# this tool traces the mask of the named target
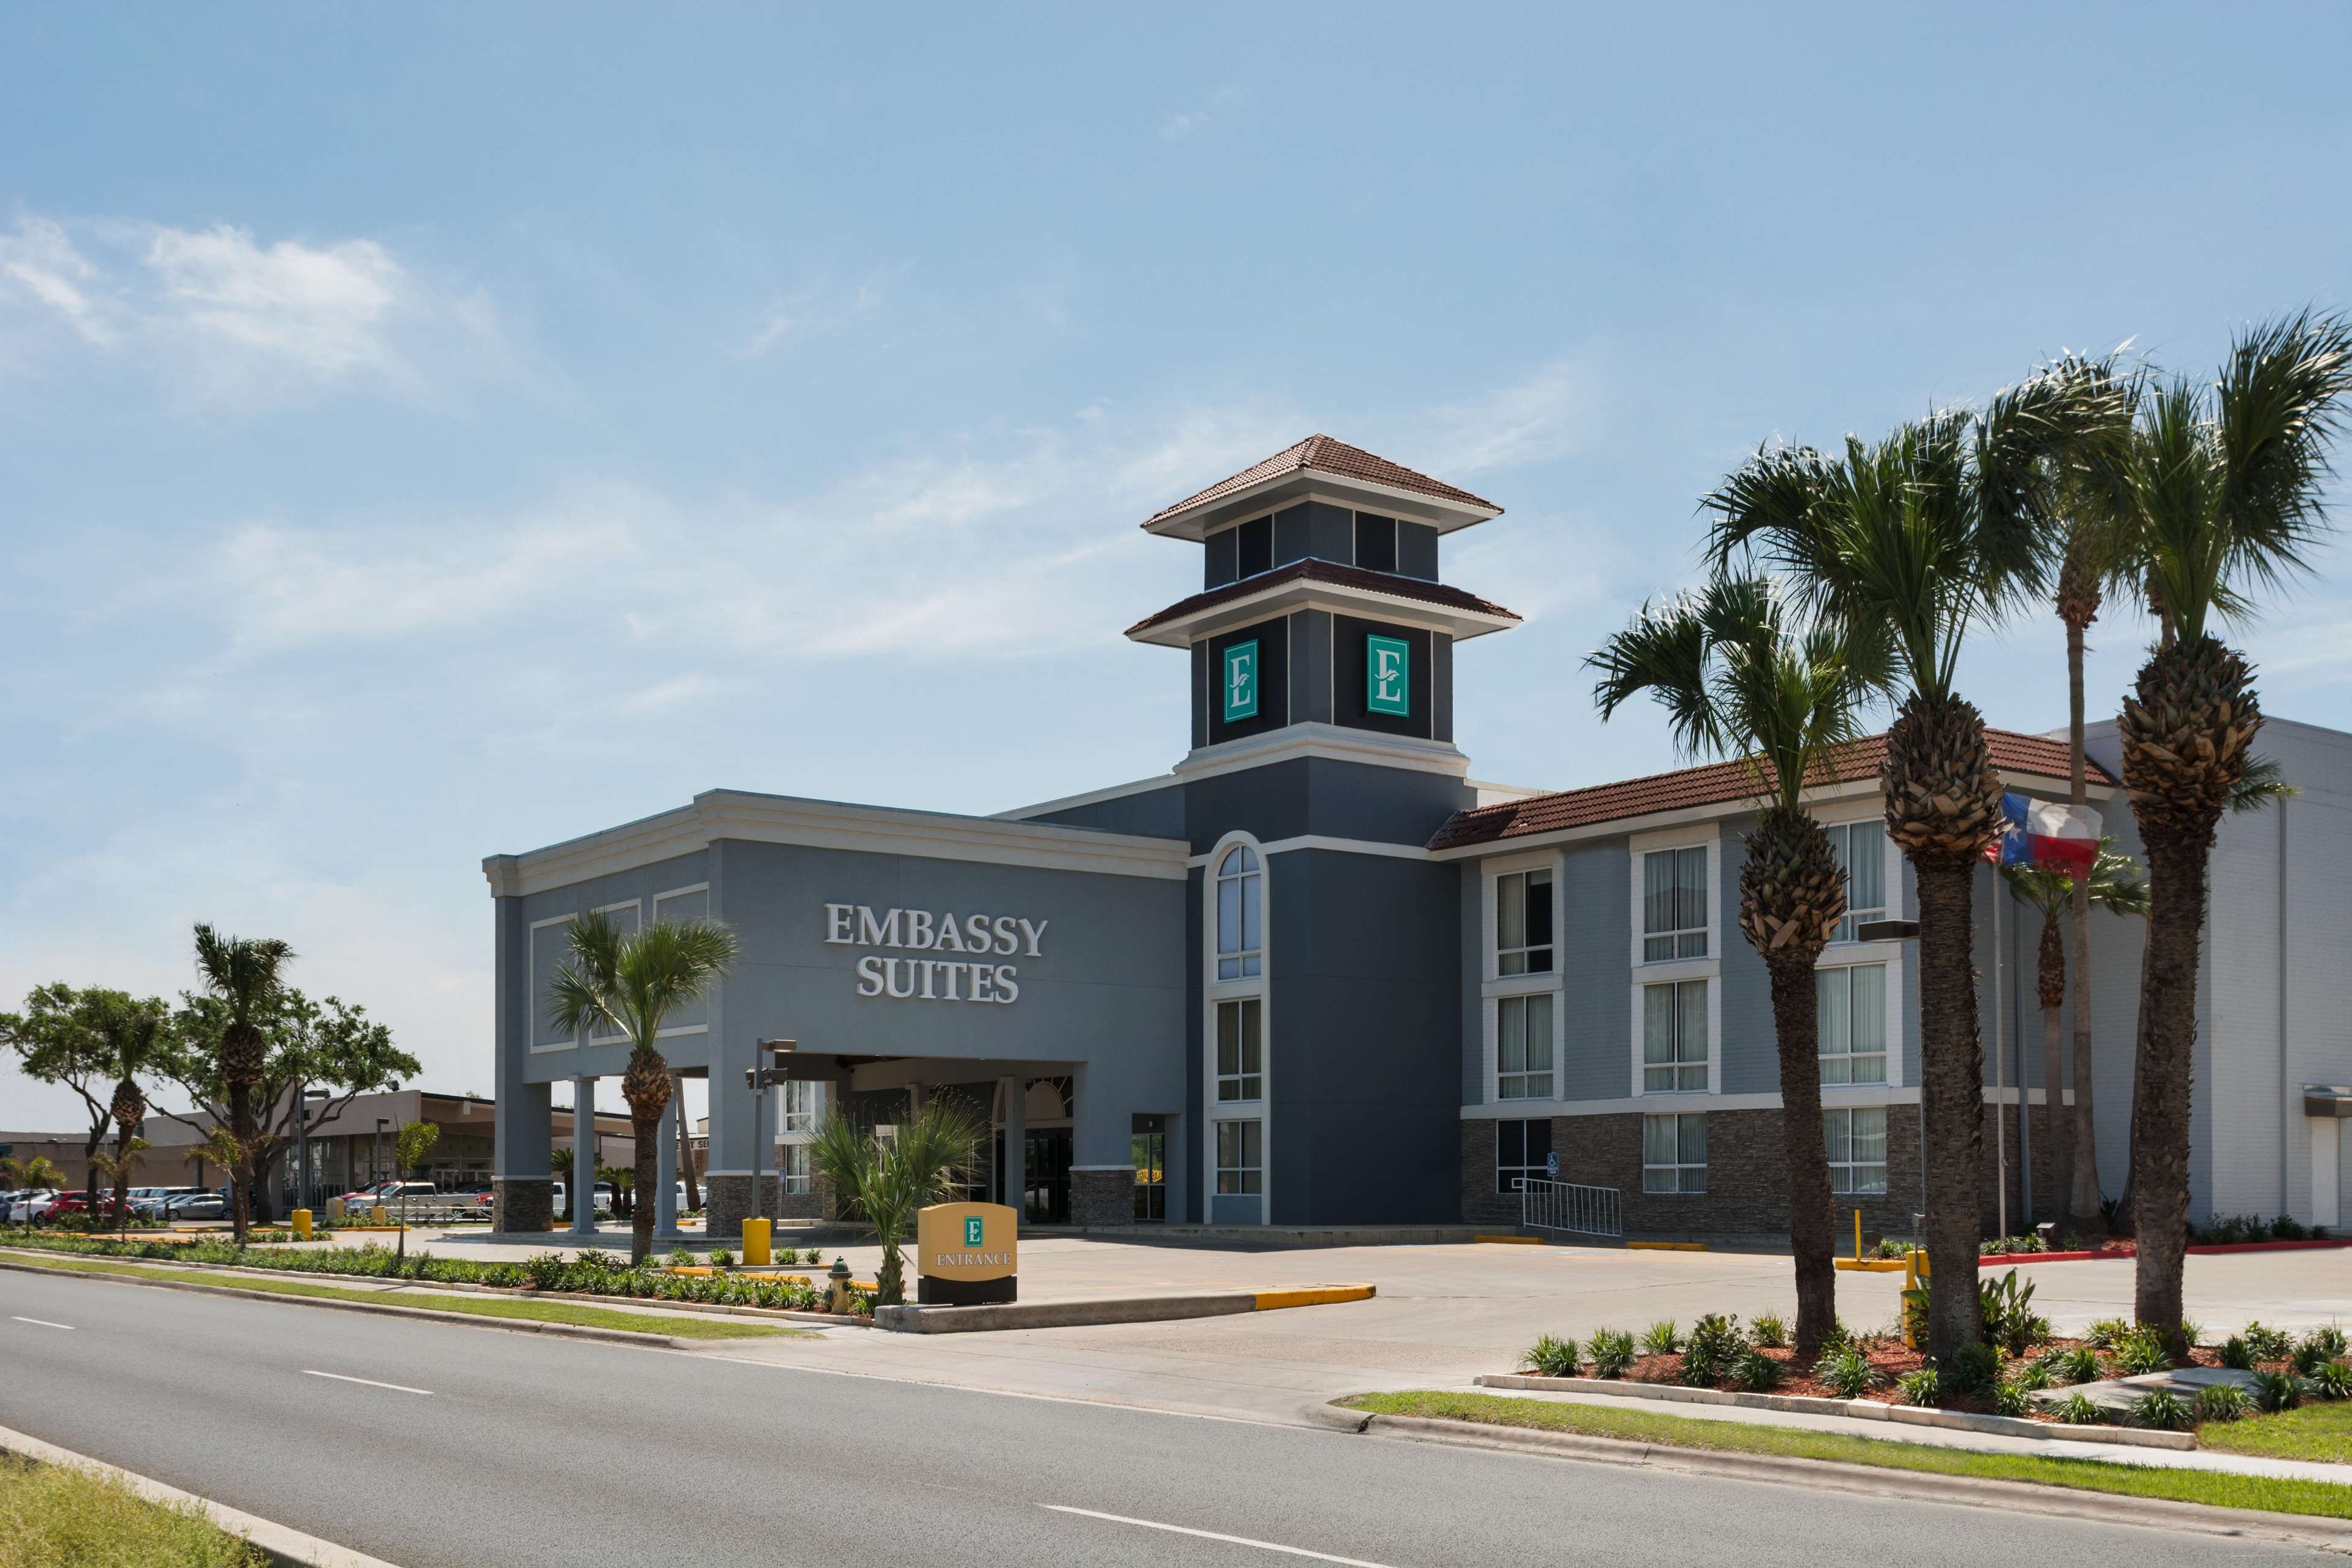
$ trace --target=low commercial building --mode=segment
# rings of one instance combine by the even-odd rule
[[[1520,1183],[1548,1175],[1618,1191],[1633,1233],[1769,1235],[1786,1230],[1776,1054],[1763,965],[1735,931],[1748,791],[1736,767],[1703,767],[1560,793],[1476,784],[1454,733],[1461,648],[1519,618],[1441,576],[1444,539],[1501,512],[1472,493],[1318,435],[1164,510],[1142,526],[1202,549],[1202,590],[1130,626],[1129,637],[1182,654],[1191,746],[1168,773],[982,817],[713,790],[661,815],[483,864],[495,903],[499,1224],[520,1231],[546,1226],[552,1086],[583,1098],[626,1066],[625,1040],[558,1029],[546,1003],[573,920],[720,920],[742,939],[735,969],[663,1032],[665,1055],[710,1085],[707,1174],[711,1235],[817,1202],[778,1126],[827,1105],[887,1124],[934,1094],[959,1095],[991,1131],[975,1194],[1020,1205],[1034,1224],[1403,1225],[1516,1219]],[[2352,862],[2345,778],[2352,737],[2278,722],[2264,741],[2301,795],[2223,828],[2198,1095],[2196,1212],[2258,1209],[2336,1224],[2344,1154],[2314,1086],[2352,1081],[2352,1043],[2331,988],[2352,920],[2338,893]],[[1825,1124],[1837,1189],[1875,1231],[1906,1230],[1920,1203],[1916,966],[1902,943],[1860,941],[1861,920],[1916,911],[1908,872],[1879,823],[1875,741],[1853,747],[1817,801],[1851,875],[1854,912],[1821,963]],[[2020,1214],[2048,1143],[2031,967],[2037,929],[1987,869],[1978,884],[1978,952],[1987,1040],[1988,1220]],[[2100,1160],[2111,1191],[2123,1179],[2139,943],[2137,925],[2101,916],[2094,952]],[[1994,759],[2011,790],[2063,799],[2066,747],[2049,737],[1994,731]],[[744,1074],[770,1038],[793,1038],[792,1087],[756,1110]],[[2130,847],[2110,725],[2099,731],[2095,800]],[[1591,723],[1564,705],[1543,721]]]

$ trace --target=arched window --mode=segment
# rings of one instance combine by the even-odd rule
[[[1261,973],[1261,875],[1257,855],[1246,846],[1235,846],[1224,855],[1217,869],[1217,980],[1229,981],[1255,977]]]

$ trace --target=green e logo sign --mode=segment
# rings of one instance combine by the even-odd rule
[[[963,1226],[964,1244],[968,1248],[980,1248],[983,1242],[983,1221],[982,1216],[976,1215],[964,1216]]]
[[[1228,646],[1223,655],[1223,719],[1227,722],[1255,717],[1258,712],[1258,666],[1259,646],[1255,638]]]
[[[1366,706],[1368,712],[1403,717],[1411,716],[1410,668],[1410,645],[1402,639],[1373,634],[1366,637],[1367,694]]]

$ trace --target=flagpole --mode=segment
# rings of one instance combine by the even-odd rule
[[[1994,946],[1993,985],[1996,1084],[1995,1106],[1999,1235],[2005,1237],[2009,1233],[2007,1219],[2007,1183],[2005,1144],[2005,1039],[2002,997],[2003,962],[2001,921],[2006,882],[1997,863],[1993,889],[1993,931]]]

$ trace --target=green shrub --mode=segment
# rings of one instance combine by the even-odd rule
[[[1626,1331],[1605,1329],[1595,1331],[1588,1340],[1587,1348],[1591,1359],[1594,1376],[1603,1378],[1620,1378],[1629,1369],[1635,1358],[1636,1349],[1633,1336]]]
[[[2184,1430],[2191,1424],[2190,1409],[2178,1396],[2167,1390],[2156,1389],[2143,1395],[2132,1405],[2130,1413],[2133,1424],[2147,1428],[2160,1430]]]
[[[2289,1358],[2292,1369],[2297,1374],[2308,1377],[2331,1360],[2322,1346],[2306,1340],[2293,1346]]]
[[[2007,1381],[2028,1392],[2036,1392],[2049,1388],[2053,1384],[2050,1371],[2042,1360],[2019,1363],[2010,1372]]]
[[[736,1261],[735,1255],[731,1249],[721,1247],[713,1250],[709,1256],[710,1266],[717,1268],[729,1268],[733,1267]]]
[[[2240,1370],[2252,1370],[2255,1362],[2252,1348],[2243,1335],[2233,1335],[2224,1342],[2219,1352],[2221,1366]]]
[[[1878,1243],[1876,1254],[1881,1259],[1900,1259],[1917,1248],[1908,1238],[1885,1237]]]
[[[1730,1373],[1743,1346],[1737,1315],[1712,1313],[1702,1316],[1693,1327],[1685,1349],[1684,1382],[1696,1386],[1711,1384]]]
[[[2119,1338],[2115,1344],[2115,1360],[2117,1369],[2126,1376],[2146,1375],[2168,1371],[2172,1366],[2172,1357],[2159,1331],[2152,1325],[2139,1325]]]
[[[524,1261],[523,1267],[531,1286],[541,1290],[562,1289],[570,1268],[560,1252],[547,1251],[533,1255]]]
[[[1988,1341],[2008,1350],[2011,1354],[2021,1354],[2033,1341],[2038,1329],[2046,1334],[2047,1323],[2031,1310],[2035,1287],[2032,1281],[2021,1281],[2017,1270],[2011,1268],[2000,1279],[1984,1280],[1979,1283],[1979,1315],[1981,1329]]]
[[[2304,1342],[2317,1347],[2326,1360],[2335,1360],[2345,1356],[2347,1351],[2347,1338],[2341,1327],[2332,1324],[2308,1331]]]
[[[2240,1419],[2250,1412],[2251,1403],[2243,1390],[2232,1384],[2213,1384],[2199,1389],[2193,1406],[2193,1417],[2198,1424],[2231,1422]]]
[[[1523,1362],[1538,1375],[1549,1377],[1574,1377],[1579,1372],[1579,1353],[1575,1340],[1545,1334],[1523,1353]]]
[[[1681,1349],[1682,1343],[1676,1324],[1671,1319],[1654,1322],[1643,1336],[1642,1348],[1645,1354],[1654,1355],[1671,1354]]]
[[[1940,1379],[1944,1391],[1954,1395],[1990,1389],[1998,1382],[2000,1371],[2000,1352],[1988,1343],[1960,1346],[1939,1365]]]
[[[2010,1378],[1996,1382],[1991,1392],[1995,1413],[2005,1416],[2022,1417],[2028,1414],[2032,1404],[2027,1388],[2017,1379]]]
[[[694,1254],[683,1246],[674,1250],[669,1258],[670,1266],[676,1268],[688,1268],[697,1266],[697,1260]]]
[[[2296,1379],[2289,1373],[2259,1371],[2255,1375],[2252,1392],[2253,1401],[2262,1412],[2273,1414],[2294,1408],[2301,1401],[2301,1388]]]
[[[2286,1360],[2292,1353],[2293,1339],[2285,1331],[2271,1328],[2256,1321],[2248,1324],[2242,1334],[2257,1363]]]
[[[1879,1382],[1879,1374],[1859,1350],[1848,1347],[1823,1358],[1815,1367],[1814,1373],[1840,1397],[1850,1400],[1863,1398]]]
[[[1767,1354],[1760,1346],[1752,1345],[1737,1353],[1730,1373],[1740,1388],[1753,1392],[1769,1392],[1780,1384],[1785,1368],[1779,1360]]]
[[[1940,1407],[1944,1393],[1937,1369],[1932,1366],[1923,1366],[1898,1378],[1897,1387],[1901,1402],[1906,1405],[1928,1407]]]
[[[1832,1325],[1824,1337],[1822,1348],[1824,1352],[1853,1344],[1855,1339],[1853,1331],[1842,1319],[1833,1318]]]
[[[2063,1424],[2077,1426],[2099,1425],[2105,1421],[2105,1412],[2079,1393],[2068,1395],[2046,1406]]]
[[[2052,1349],[2037,1359],[2036,1364],[2047,1372],[2053,1384],[2063,1386],[2099,1381],[2101,1373],[2097,1352],[2086,1345],[2071,1348]]]
[[[2179,1325],[2184,1344],[2189,1347],[2193,1348],[2200,1344],[2205,1335],[2203,1325],[2184,1317]]]
[[[824,1261],[822,1247],[812,1246],[803,1249],[801,1254],[801,1261],[804,1264],[812,1266],[821,1265]]]
[[[1786,1321],[1775,1312],[1766,1311],[1756,1316],[1750,1326],[1750,1339],[1756,1346],[1765,1348],[1786,1348],[1789,1342],[1789,1330]]]
[[[2088,1344],[2099,1350],[2111,1350],[2121,1338],[2132,1331],[2133,1325],[2122,1319],[2110,1318],[2095,1321],[2083,1336]]]
[[[2312,1390],[2323,1399],[2336,1401],[2352,1398],[2352,1368],[2339,1362],[2329,1361],[2319,1363],[2308,1376],[2307,1380]]]
[[[2307,1239],[2309,1233],[2304,1225],[2291,1216],[2282,1215],[2273,1221],[2271,1226],[2273,1239],[2293,1241]]]

